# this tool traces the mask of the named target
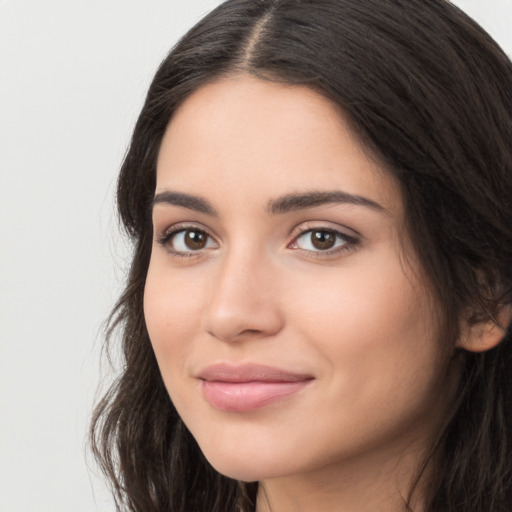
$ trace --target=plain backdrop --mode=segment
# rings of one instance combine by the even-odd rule
[[[101,326],[118,294],[129,257],[129,248],[118,231],[113,202],[116,175],[153,72],[177,38],[220,1],[209,0],[0,0],[0,512],[75,512],[114,511],[114,507],[92,461],[85,455],[87,426],[100,377]],[[457,4],[473,16],[512,54],[512,0],[457,0]]]

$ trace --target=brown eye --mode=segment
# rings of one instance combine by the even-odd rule
[[[187,230],[184,236],[184,242],[187,247],[192,250],[199,250],[205,248],[207,243],[208,237],[204,232],[199,231]]]
[[[322,230],[316,230],[311,232],[311,242],[314,247],[319,250],[327,250],[332,248],[335,244],[336,240],[336,236],[333,232]]]
[[[293,247],[314,253],[326,253],[327,255],[344,250],[348,250],[358,244],[358,240],[353,237],[337,231],[328,229],[322,229],[311,229],[304,231],[297,237],[293,243]]]
[[[180,253],[188,253],[201,251],[206,249],[215,248],[216,244],[210,236],[206,232],[199,229],[194,229],[190,228],[188,229],[181,229],[168,236],[163,240],[163,244],[169,248],[171,252]]]

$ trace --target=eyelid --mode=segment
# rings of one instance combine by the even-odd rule
[[[327,221],[309,221],[303,222],[296,226],[292,229],[289,236],[294,239],[306,232],[313,230],[319,230],[332,231],[348,238],[357,239],[364,238],[359,232],[354,229]]]
[[[361,236],[354,230],[347,227],[333,226],[330,222],[324,221],[308,221],[299,225],[292,229],[291,234],[292,240],[287,244],[287,248],[304,253],[311,257],[321,258],[322,257],[331,257],[354,249],[360,242]],[[180,257],[188,257],[199,256],[212,249],[211,247],[196,250],[184,251],[180,251],[169,247],[169,241],[180,232],[191,230],[196,230],[204,233],[218,246],[219,244],[216,238],[207,227],[200,223],[191,222],[179,222],[171,225],[160,231],[155,237],[156,242],[163,247],[174,256]],[[291,247],[301,236],[314,231],[326,231],[331,232],[344,239],[347,243],[325,250],[311,250],[298,247]],[[346,232],[350,230],[350,234]]]
[[[302,223],[299,227],[294,228],[292,241],[286,247],[301,252],[309,257],[320,258],[324,257],[327,258],[339,255],[346,252],[354,250],[361,241],[361,236],[354,230],[347,228],[342,229],[338,226],[334,227],[328,222],[317,221],[313,222]],[[291,247],[291,245],[296,243],[298,239],[306,234],[315,231],[325,231],[330,232],[344,239],[347,242],[339,246],[324,250],[311,250],[298,247]],[[345,231],[350,231],[350,234]]]
[[[171,225],[158,232],[155,229],[155,241],[173,255],[185,257],[198,256],[211,248],[199,249],[200,250],[181,251],[170,248],[168,244],[171,239],[179,233],[188,230],[196,230],[205,233],[218,247],[218,243],[215,237],[208,228],[201,224],[193,222],[180,222]]]
[[[159,230],[160,234],[158,238],[166,236],[171,235],[179,231],[190,229],[197,229],[198,231],[202,231],[206,233],[213,238],[216,238],[211,234],[211,230],[202,224],[197,222],[189,221],[179,222],[166,226],[164,229]]]

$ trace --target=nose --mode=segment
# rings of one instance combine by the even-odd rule
[[[284,320],[279,303],[279,296],[275,270],[273,270],[271,262],[255,256],[251,257],[244,250],[226,256],[225,261],[219,262],[216,277],[212,283],[209,302],[205,308],[202,321],[204,330],[217,339],[227,342],[233,342],[249,339],[269,337],[275,335],[282,329]]]

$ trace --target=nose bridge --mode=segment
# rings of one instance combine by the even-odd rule
[[[266,257],[263,251],[245,243],[226,251],[225,255],[219,261],[215,280],[212,284],[210,301],[204,312],[203,327],[210,335],[225,341],[234,341],[243,336],[269,336],[275,334],[280,328],[282,324],[282,319],[279,308],[278,291],[275,272],[270,258]]]

